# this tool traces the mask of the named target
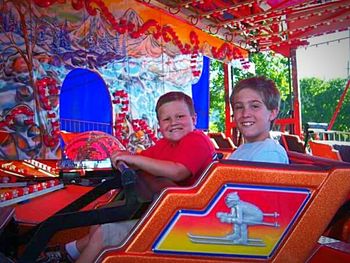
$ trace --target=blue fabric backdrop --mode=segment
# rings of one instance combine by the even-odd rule
[[[110,94],[102,78],[97,73],[84,69],[75,69],[68,74],[62,86],[60,97],[60,108],[61,130],[76,132],[81,132],[91,130],[99,130],[111,134],[112,130],[111,126],[112,122],[112,107]]]
[[[192,85],[192,97],[194,102],[195,110],[197,114],[197,123],[196,128],[203,130],[209,130],[209,107],[210,103],[209,84],[209,74],[210,58],[203,56],[203,70],[200,79],[197,83]]]

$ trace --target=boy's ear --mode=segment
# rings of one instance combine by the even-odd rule
[[[196,114],[192,116],[191,117],[193,121],[194,127],[196,125],[197,121],[197,115]]]
[[[271,112],[269,120],[272,121],[276,119],[278,115],[279,111],[278,109],[274,109],[272,110],[271,111]]]

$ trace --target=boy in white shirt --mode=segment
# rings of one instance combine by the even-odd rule
[[[279,112],[280,98],[280,93],[273,81],[264,77],[253,77],[239,81],[233,90],[230,100],[238,130],[242,133],[244,140],[244,144],[240,145],[229,157],[229,159],[276,163],[290,163],[285,149],[279,143],[270,138],[270,130],[274,121],[277,117]]]

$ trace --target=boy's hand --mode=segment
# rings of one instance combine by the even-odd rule
[[[134,160],[136,156],[131,153],[127,151],[116,151],[112,153],[110,157],[112,165],[116,168],[117,168],[116,166],[119,161],[122,161],[129,165],[131,169],[134,165]]]

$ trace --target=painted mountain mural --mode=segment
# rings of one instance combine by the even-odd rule
[[[126,34],[120,34],[98,13],[92,17],[86,12],[73,10],[65,5],[54,8],[42,9],[33,5],[30,10],[22,10],[23,20],[10,1],[6,5],[6,12],[0,13],[0,78],[0,159],[62,158],[59,136],[59,93],[68,74],[73,70],[81,68],[96,72],[104,80],[113,100],[113,94],[117,91],[125,91],[130,102],[127,112],[127,122],[141,119],[145,121],[150,129],[157,135],[157,127],[154,109],[157,98],[162,94],[170,90],[180,90],[191,94],[191,84],[195,83],[199,77],[192,74],[193,66],[200,71],[202,66],[202,57],[198,56],[195,60],[189,55],[179,55],[178,49],[174,44],[162,42],[162,38],[157,39],[151,34],[144,34],[134,39]],[[117,10],[112,12],[115,19],[130,22],[136,27],[142,26],[144,22],[133,9]],[[123,105],[113,104],[113,115],[121,112]],[[132,137],[134,133],[130,124],[129,132],[123,136]],[[150,145],[149,141],[142,144]]]

